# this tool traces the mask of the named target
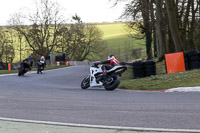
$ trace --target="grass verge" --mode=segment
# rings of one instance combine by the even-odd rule
[[[3,74],[9,74],[14,73],[18,73],[18,70],[10,70],[12,71],[4,70],[0,70],[0,75]],[[45,70],[57,69],[60,68],[67,67],[69,66],[62,65],[60,66],[51,66],[45,67]],[[30,71],[35,71],[38,69],[34,68]]]
[[[142,90],[162,90],[171,88],[182,87],[189,87],[200,86],[200,70],[192,70],[184,72],[173,73],[169,74],[165,74],[165,69],[161,68],[163,67],[163,65],[158,68],[157,69],[157,75],[154,76],[137,79],[133,79],[133,72],[131,67],[123,74],[121,78],[121,82],[119,86],[119,88],[127,89]],[[158,65],[160,65],[159,63]]]

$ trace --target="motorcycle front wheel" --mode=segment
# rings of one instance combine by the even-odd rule
[[[109,83],[104,85],[105,90],[110,91],[111,91],[117,88],[120,83],[120,76],[117,74],[112,74],[111,76],[112,80],[113,81]]]
[[[23,76],[23,68],[20,67],[18,71],[18,76]]]
[[[90,76],[88,76],[84,78],[81,84],[81,88],[84,89],[88,89],[86,88],[90,87]]]

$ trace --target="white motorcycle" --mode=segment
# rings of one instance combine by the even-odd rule
[[[127,70],[127,67],[123,66],[115,66],[111,69],[110,70],[106,70],[106,78],[105,76],[103,77],[102,65],[97,65],[99,66],[91,66],[90,69],[90,74],[82,80],[81,87],[82,89],[86,89],[90,87],[97,87],[104,86],[105,90],[111,91],[112,90],[116,89],[120,83],[120,77],[123,72]]]

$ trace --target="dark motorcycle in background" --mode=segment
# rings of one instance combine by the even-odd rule
[[[117,88],[120,83],[120,77],[123,72],[127,70],[127,67],[123,66],[115,66],[111,69],[106,71],[108,72],[107,73],[106,77],[102,78],[101,78],[103,70],[101,69],[102,65],[97,65],[99,66],[91,66],[90,69],[90,74],[84,78],[81,84],[81,88],[84,89],[86,89],[90,87],[98,87],[102,86],[106,89],[105,90],[111,91]],[[98,80],[99,79],[101,80]]]
[[[23,61],[20,65],[20,67],[18,69],[18,76],[24,76],[24,74],[31,70],[32,63],[29,61]]]

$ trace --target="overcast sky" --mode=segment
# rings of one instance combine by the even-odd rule
[[[111,2],[108,0],[50,0],[53,1],[57,1],[64,9],[64,14],[66,18],[70,19],[72,15],[76,14],[75,13],[79,16],[80,16],[84,23],[85,22],[110,22],[117,21],[123,10],[124,4],[117,5],[116,7],[112,7],[114,1],[112,2]],[[34,4],[34,1],[41,1],[39,0],[2,0],[0,6],[0,25],[5,25],[9,24],[7,22],[9,19],[11,14],[13,14],[20,11],[21,10],[29,8],[33,8]]]

